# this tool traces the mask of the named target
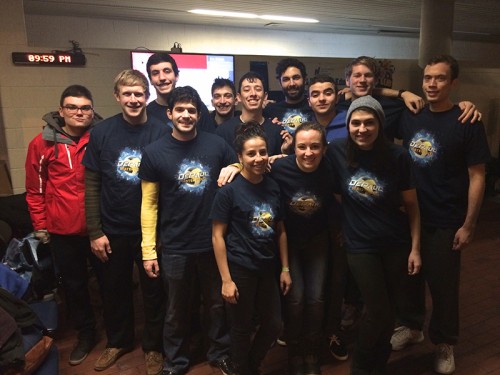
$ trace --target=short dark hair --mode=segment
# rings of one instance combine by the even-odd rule
[[[309,84],[309,88],[314,84],[319,83],[323,83],[327,82],[332,83],[332,84],[336,94],[337,92],[337,87],[334,78],[328,75],[316,75],[310,80]]]
[[[250,71],[246,73],[240,78],[238,86],[238,93],[241,93],[241,89],[243,82],[243,81],[248,80],[249,82],[253,82],[256,80],[260,80],[265,90],[264,84],[264,80],[262,76],[258,73],[253,71]]]
[[[268,143],[266,135],[262,126],[257,122],[252,120],[248,122],[238,125],[235,131],[234,147],[237,154],[241,155],[243,151],[243,147],[246,141],[253,138],[262,138],[266,144],[266,148],[268,148]]]
[[[305,65],[299,60],[295,58],[286,58],[281,60],[277,63],[276,70],[276,79],[280,80],[281,79],[281,75],[290,67],[294,67],[300,70],[303,79],[305,80],[307,76]]]
[[[325,148],[328,144],[326,138],[326,134],[325,127],[320,124],[316,122],[309,121],[301,124],[295,131],[293,135],[293,143],[295,146],[296,142],[296,135],[302,131],[314,130],[319,132],[321,137],[321,143]]]
[[[233,96],[236,96],[236,89],[234,83],[230,80],[225,78],[217,77],[214,81],[211,88],[211,92],[212,96],[214,92],[217,89],[222,88],[227,86],[228,87],[232,90]]]
[[[76,85],[71,85],[66,88],[62,93],[60,99],[60,106],[62,107],[64,103],[65,98],[68,97],[83,97],[89,100],[93,103],[93,99],[90,90],[86,88],[87,87],[81,85],[75,84]]]
[[[458,62],[455,58],[450,55],[439,55],[432,57],[427,63],[427,65],[434,65],[438,63],[445,63],[449,65],[450,67],[451,73],[451,77],[452,81],[459,77],[459,66]]]
[[[378,81],[379,71],[379,65],[375,59],[371,57],[365,56],[359,56],[348,63],[345,69],[345,79],[349,79],[352,73],[353,67],[357,65],[363,65],[369,68],[373,73],[376,80]]]
[[[169,96],[167,101],[168,107],[171,111],[174,108],[175,104],[180,102],[183,103],[189,103],[193,104],[196,108],[198,113],[201,113],[202,101],[197,91],[193,87],[189,86],[185,86],[181,87],[175,87]]]
[[[166,53],[154,53],[154,54],[150,56],[147,62],[146,67],[148,76],[151,81],[151,66],[154,65],[158,64],[162,62],[166,62],[170,63],[174,72],[175,76],[179,76],[179,70],[177,64],[175,60],[170,54]]]

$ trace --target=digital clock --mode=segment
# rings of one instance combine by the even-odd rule
[[[14,64],[21,65],[33,65],[56,66],[84,66],[86,62],[85,54],[79,53],[48,53],[26,52],[12,52],[12,60]]]

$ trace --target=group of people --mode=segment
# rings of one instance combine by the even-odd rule
[[[347,95],[340,100],[334,79],[323,75],[311,78],[305,96],[307,75],[303,62],[292,58],[280,60],[275,71],[286,99],[268,104],[262,76],[252,71],[241,76],[237,87],[229,79],[216,78],[211,91],[214,110],[211,114],[193,87],[175,87],[180,73],[174,58],[165,53],[154,53],[147,62],[148,77],[158,96],[149,105],[149,80],[136,70],[121,71],[115,79],[114,94],[122,112],[103,121],[95,112],[92,96],[86,87],[74,84],[62,92],[59,110],[45,115],[45,130],[30,143],[26,164],[27,200],[37,238],[51,246],[62,280],[67,306],[79,336],[68,363],[80,365],[97,342],[96,322],[88,290],[88,264],[95,270],[102,298],[107,345],[93,367],[102,372],[134,347],[133,267],[136,262],[142,291],[145,321],[142,339],[147,375],[183,375],[189,371],[193,316],[201,298],[208,346],[206,359],[226,375],[257,375],[267,352],[281,333],[288,347],[288,373],[292,375],[321,375],[320,352],[326,336],[332,356],[343,361],[349,357],[339,328],[347,277],[358,286],[364,309],[352,355],[351,375],[383,374],[391,352],[422,341],[425,310],[424,280],[429,284],[433,305],[428,337],[436,346],[435,371],[447,375],[455,370],[453,347],[458,341],[458,297],[461,250],[471,241],[484,192],[485,164],[490,159],[484,128],[470,102],[454,105],[449,96],[458,79],[458,63],[450,56],[437,56],[425,66],[422,87],[426,101],[409,91],[376,88],[378,65],[374,59],[361,55],[346,67]],[[402,139],[402,145],[395,145],[394,138]]]

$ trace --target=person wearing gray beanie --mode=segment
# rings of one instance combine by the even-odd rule
[[[351,375],[383,373],[392,349],[390,341],[395,323],[394,305],[400,300],[406,274],[416,275],[421,269],[420,248],[420,222],[417,198],[409,154],[404,148],[387,141],[383,132],[385,117],[380,103],[370,96],[363,96],[353,101],[346,116],[348,138],[334,140],[328,146],[327,157],[336,173],[334,192],[341,204],[344,241],[348,264],[354,279],[360,290],[366,312],[361,318],[355,347],[352,356]]]
[[[347,112],[346,119],[346,126],[348,126],[352,113],[357,110],[364,108],[368,108],[375,112],[378,118],[381,127],[385,122],[385,115],[382,107],[380,103],[370,95],[367,95],[354,100],[351,104]]]

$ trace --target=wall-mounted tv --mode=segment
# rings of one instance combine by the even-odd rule
[[[210,110],[214,109],[211,103],[211,86],[216,77],[227,78],[234,81],[234,56],[230,55],[198,54],[179,54],[169,53],[175,60],[179,69],[179,78],[177,82],[177,86],[192,86],[197,90],[202,100]],[[147,77],[146,65],[148,58],[155,52],[149,51],[131,51],[131,67],[140,71]],[[153,86],[149,85],[151,94],[149,101],[156,99],[156,92]]]

